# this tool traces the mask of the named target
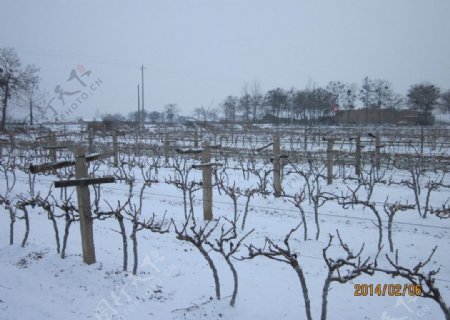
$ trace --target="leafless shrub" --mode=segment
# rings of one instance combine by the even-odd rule
[[[303,270],[298,261],[298,255],[291,250],[289,240],[292,235],[301,225],[301,223],[288,232],[282,244],[275,243],[272,239],[266,237],[264,246],[262,248],[258,248],[253,245],[247,246],[248,250],[248,256],[240,258],[243,259],[252,259],[259,256],[265,257],[269,259],[288,264],[294,269],[300,281],[304,299],[306,316],[308,320],[312,320],[310,300],[306,281]]]
[[[422,270],[431,260],[437,249],[437,246],[432,249],[432,251],[427,259],[423,261],[419,261],[414,267],[408,268],[398,263],[398,251],[396,252],[395,259],[393,259],[386,254],[386,257],[392,269],[374,267],[375,271],[384,273],[392,276],[393,277],[400,277],[405,279],[414,285],[421,288],[419,293],[425,298],[431,299],[437,303],[444,314],[446,320],[450,320],[450,308],[444,300],[439,289],[436,284],[436,276],[440,269],[427,271]]]
[[[346,257],[335,259],[328,257],[327,251],[331,246],[333,240],[333,236],[329,234],[329,241],[327,246],[323,250],[323,257],[328,268],[328,272],[324,284],[322,295],[322,303],[321,320],[326,320],[327,316],[328,293],[332,282],[345,283],[354,279],[363,274],[366,274],[372,276],[374,272],[373,268],[375,264],[370,263],[370,256],[364,260],[361,260],[361,254],[364,249],[364,242],[359,250],[356,254],[349,248],[347,244],[343,242],[338,230],[336,230],[340,246],[346,253]]]
[[[193,214],[189,214],[188,218],[185,220],[181,226],[177,226],[177,225],[173,219],[172,222],[174,226],[177,239],[191,243],[201,254],[207,262],[213,274],[215,289],[216,298],[220,301],[221,295],[220,286],[220,282],[218,272],[214,262],[211,257],[206,248],[208,239],[218,226],[219,220],[215,221],[216,222],[208,221],[205,223],[201,222],[201,225],[197,225],[196,219]]]
[[[389,204],[387,199],[384,204],[384,210],[388,217],[388,239],[390,248],[390,252],[394,252],[394,246],[392,236],[392,227],[395,214],[400,211],[404,211],[415,208],[415,205],[401,204],[400,202],[396,202],[392,204]]]
[[[237,253],[241,246],[243,242],[254,230],[254,229],[239,237],[237,231],[236,225],[236,221],[225,219],[228,225],[227,227],[223,223],[219,237],[213,240],[207,239],[206,243],[215,251],[221,254],[232,272],[234,284],[232,297],[230,301],[230,306],[234,307],[238,291],[238,274],[234,265],[232,261],[233,256]]]

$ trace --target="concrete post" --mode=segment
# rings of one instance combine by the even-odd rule
[[[280,134],[276,133],[273,138],[273,173],[274,189],[274,193],[275,197],[277,197],[281,196],[282,192],[281,183],[281,172],[280,155],[281,151],[280,140]]]
[[[203,202],[204,220],[209,221],[213,220],[212,203],[212,167],[209,165],[202,168],[203,192]],[[203,151],[203,155],[202,164],[206,164],[211,162],[210,145],[208,141],[204,141],[203,146],[204,150]]]

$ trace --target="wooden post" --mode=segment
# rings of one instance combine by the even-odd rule
[[[304,150],[307,151],[307,142],[308,138],[307,135],[308,131],[307,133],[307,128],[305,128],[304,131]]]
[[[197,149],[198,149],[199,145],[199,138],[198,129],[199,128],[195,127],[194,138],[194,148]],[[200,159],[199,158],[198,154],[194,154],[194,159],[196,160]]]
[[[355,140],[356,140],[355,160],[355,174],[359,177],[361,174],[361,136],[359,135],[357,135]]]
[[[78,185],[76,187],[79,211],[80,228],[81,234],[83,257],[83,261],[87,264],[91,264],[96,262],[94,241],[93,236],[93,222],[90,205],[90,197],[88,185]],[[81,148],[76,150],[75,175],[77,179],[87,178],[88,174],[86,158],[84,154],[84,150]]]
[[[51,131],[49,136],[50,146],[49,152],[50,156],[50,161],[55,162],[57,161],[56,141],[56,133],[53,131]]]
[[[94,135],[93,128],[90,128],[88,132],[88,138],[89,148],[88,150],[90,154],[94,153]]]
[[[435,127],[433,130],[432,128],[433,134],[433,138],[432,151],[435,151],[437,147],[437,141],[438,135],[436,131],[438,130]]]
[[[381,145],[380,140],[380,136],[379,132],[376,133],[375,142],[375,165],[378,170],[380,169],[380,151],[382,146]]]
[[[328,185],[332,184],[333,180],[333,148],[334,142],[332,139],[328,139],[330,140],[327,140],[327,183]]]
[[[196,126],[194,134],[194,148],[198,148],[198,144],[199,138],[198,133],[198,129]]]
[[[281,196],[282,192],[281,183],[281,174],[280,155],[281,151],[280,142],[280,134],[276,133],[273,138],[273,171],[274,189],[274,193],[275,197],[277,197]]]
[[[203,189],[203,202],[204,220],[209,221],[213,220],[212,205],[212,166],[204,166],[202,171]],[[203,154],[202,163],[205,164],[210,163],[211,159],[210,146],[209,142],[205,140],[203,144],[203,149],[204,147]]]
[[[11,133],[9,134],[10,140],[10,151],[11,153],[15,150],[16,140],[15,142],[15,137],[13,133]]]
[[[117,166],[118,166],[119,160],[118,147],[118,143],[117,132],[115,131],[114,130],[112,138],[113,140],[113,147],[114,161],[114,165]]]
[[[424,129],[425,128],[421,127],[420,145],[420,152],[423,156],[424,146]]]
[[[164,142],[164,150],[165,164],[168,165],[169,163],[169,137],[168,133],[165,133]]]

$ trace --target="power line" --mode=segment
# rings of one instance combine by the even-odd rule
[[[320,213],[319,216],[326,216],[338,218],[345,218],[359,220],[370,221],[375,222],[374,219],[358,217],[345,216],[333,214],[325,213]],[[429,225],[420,224],[403,222],[393,222],[393,224],[399,224],[403,225],[416,226],[428,228],[436,228],[441,229],[450,230],[450,228],[446,227]],[[298,213],[298,211],[290,209],[284,209],[272,207],[249,205],[249,207],[263,209],[268,209],[278,211],[291,212]],[[183,199],[180,195],[161,194],[155,193],[144,190],[143,194],[157,196],[174,198],[179,199]],[[103,189],[120,191],[122,192],[126,192],[129,190],[115,187],[108,187],[102,186]],[[323,260],[323,258],[314,256],[306,255],[300,253],[299,256],[315,260]],[[234,204],[230,202],[214,201],[214,203],[222,204],[226,205],[233,206]],[[450,283],[450,280],[438,278],[435,279],[442,282]],[[45,179],[39,178],[38,181],[54,182],[54,180]],[[23,178],[17,178],[17,180],[28,181],[27,179]],[[309,211],[305,211],[305,213],[314,214],[314,212]],[[238,206],[246,206],[243,204],[238,204]],[[388,221],[382,220],[384,222]]]
[[[326,213],[321,212],[318,216],[323,216],[341,219],[350,219],[363,221],[378,222],[374,219],[362,217],[346,216],[336,214]],[[401,225],[417,227],[431,228],[447,230],[450,230],[450,227],[439,226],[423,224],[397,221],[393,221],[393,225]],[[282,208],[271,207],[254,205],[249,205],[249,208],[261,209],[286,212],[299,213],[299,211],[297,210]],[[165,194],[160,194],[144,190],[144,194],[153,196],[174,198],[182,200],[182,196],[177,195]],[[102,186],[103,189],[119,191],[127,193],[128,189],[118,188],[119,187]],[[214,203],[216,204],[220,204],[229,206],[233,206],[234,204],[230,202],[219,201],[215,200]],[[54,182],[54,180],[44,179],[40,178],[39,181]],[[315,214],[314,212],[305,210],[304,212],[311,215]],[[241,207],[245,207],[245,204],[240,203],[236,204]],[[22,178],[16,178],[19,180],[27,181],[26,179]],[[387,223],[389,221],[382,220],[383,223]]]

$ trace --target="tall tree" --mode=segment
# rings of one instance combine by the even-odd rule
[[[382,79],[375,79],[372,83],[373,87],[373,91],[372,93],[373,97],[374,105],[373,107],[379,110],[384,107],[385,108],[394,108],[399,105],[401,101],[401,97],[393,91],[392,84],[388,80]]]
[[[407,95],[408,101],[410,105],[413,109],[419,110],[424,112],[428,112],[432,111],[438,100],[440,96],[440,89],[434,85],[429,83],[422,83],[416,84],[411,86],[409,90]]]
[[[166,117],[169,122],[173,122],[174,119],[178,112],[178,109],[177,104],[171,103],[165,105],[165,109]]]
[[[287,94],[284,90],[280,88],[276,88],[276,89],[271,90],[266,93],[265,100],[266,105],[270,107],[271,109],[271,113],[277,117],[278,119],[280,116],[280,114],[283,109],[287,106]]]
[[[148,117],[151,123],[153,124],[159,121],[162,117],[160,112],[156,111],[153,111],[148,114]]]
[[[339,81],[332,81],[330,82],[329,82],[326,88],[330,95],[331,102],[334,108],[339,109],[342,107],[342,102],[345,96],[345,85],[343,82]]]
[[[373,96],[373,90],[374,92],[373,86],[373,82],[369,77],[365,77],[363,80],[359,93],[359,97],[365,108],[367,109],[374,105]]]
[[[382,79],[372,79],[365,77],[361,86],[359,94],[359,97],[365,108],[370,108],[379,110],[382,108],[392,108],[398,105],[401,101],[400,96],[393,91],[392,84],[388,80]]]
[[[197,117],[197,121],[200,121],[202,117],[202,121],[207,121],[207,117],[206,119],[207,114],[206,109],[202,106],[200,107],[195,108],[194,113],[195,113]]]
[[[251,83],[250,88],[251,101],[252,113],[252,122],[256,122],[258,118],[258,111],[263,105],[263,96],[261,92],[260,86],[258,81],[255,80]]]
[[[39,87],[39,83],[40,82],[32,80],[30,81],[26,81],[23,93],[22,99],[29,112],[28,115],[29,124],[32,125],[34,124],[36,118],[33,111],[35,107],[39,107],[37,102],[45,100],[44,99],[44,94],[40,91]]]
[[[249,122],[251,109],[252,105],[251,102],[251,95],[245,90],[242,95],[239,99],[239,110],[242,111],[243,118],[245,122]]]
[[[292,102],[293,106],[293,110],[295,119],[300,119],[300,115],[304,120],[306,118],[307,102],[307,92],[304,90],[298,90],[293,93]]]
[[[355,106],[357,95],[357,85],[355,84],[346,84],[344,88],[344,93],[342,99],[342,107],[347,110],[352,110],[356,107]]]
[[[236,112],[238,104],[238,98],[230,95],[225,100],[222,104],[223,112],[224,110],[225,120],[233,122],[235,122],[236,116]]]
[[[450,112],[450,89],[441,94],[441,98],[439,103],[440,107],[441,110],[445,112]]]
[[[0,48],[0,93],[2,112],[2,116],[0,128],[1,132],[5,129],[5,125],[8,105],[10,98],[17,95],[20,91],[25,89],[27,84],[38,82],[37,72],[40,70],[36,66],[32,65],[27,65],[23,68],[20,60],[14,48]]]

